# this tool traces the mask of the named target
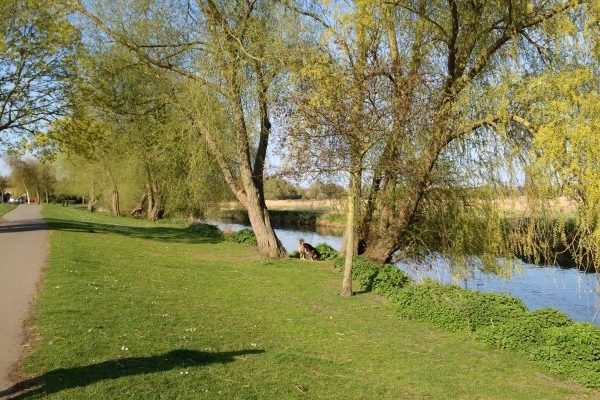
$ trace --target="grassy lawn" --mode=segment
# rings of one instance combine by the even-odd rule
[[[1,217],[4,213],[5,214],[15,208],[16,208],[16,206],[11,204],[2,203],[1,205],[0,203],[0,215]]]
[[[364,294],[347,299],[337,295],[342,277],[328,263],[261,259],[254,248],[200,236],[180,225],[111,217],[58,206],[45,206],[44,213],[52,229],[49,262],[35,312],[29,322],[36,334],[32,349],[22,364],[24,374],[37,379],[24,383],[30,390],[23,398],[74,399],[383,399],[558,399],[597,398],[598,394],[556,378],[513,353],[490,350],[467,336],[442,332],[430,326],[398,318],[392,305],[376,295]]]

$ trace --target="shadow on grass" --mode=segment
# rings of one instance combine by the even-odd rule
[[[210,225],[198,224],[193,224],[185,228],[181,228],[164,226],[132,226],[107,224],[95,222],[88,222],[45,218],[49,230],[80,232],[91,233],[113,233],[131,237],[155,240],[163,242],[196,243],[217,243],[223,240],[221,233],[216,227]]]
[[[4,396],[13,400],[22,399],[39,398],[68,389],[85,386],[106,380],[110,380],[137,375],[168,371],[173,369],[199,366],[217,363],[227,363],[235,361],[235,357],[239,356],[264,353],[264,350],[254,349],[214,353],[182,349],[155,356],[127,358],[105,361],[100,363],[85,366],[54,370],[37,377],[20,382],[9,388],[0,392],[0,399]]]

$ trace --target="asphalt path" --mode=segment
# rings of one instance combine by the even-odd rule
[[[48,231],[40,212],[42,206],[36,205],[21,205],[0,218],[0,393],[10,387],[12,383],[8,375],[14,368],[22,352],[24,343],[23,323],[31,307],[40,278],[42,269],[46,261],[48,249]]]

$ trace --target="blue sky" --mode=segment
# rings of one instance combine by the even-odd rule
[[[0,175],[8,175],[9,171],[8,172],[8,168],[5,162],[4,163],[4,159],[0,158]]]

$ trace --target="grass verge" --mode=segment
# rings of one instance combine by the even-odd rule
[[[559,379],[513,353],[491,350],[473,340],[469,334],[446,333],[428,324],[399,319],[392,304],[371,292],[345,299],[337,295],[341,279],[329,263],[261,259],[253,247],[224,241],[208,231],[169,223],[151,224],[141,220],[113,217],[49,205],[43,211],[51,229],[49,262],[37,305],[29,324],[39,337],[22,363],[23,374],[33,379],[24,382],[25,391],[22,398],[75,399],[303,399],[475,399],[572,399],[597,398],[597,393]]]
[[[5,204],[0,204],[0,216],[1,216],[14,209],[16,206],[11,204],[7,204],[3,203]]]

